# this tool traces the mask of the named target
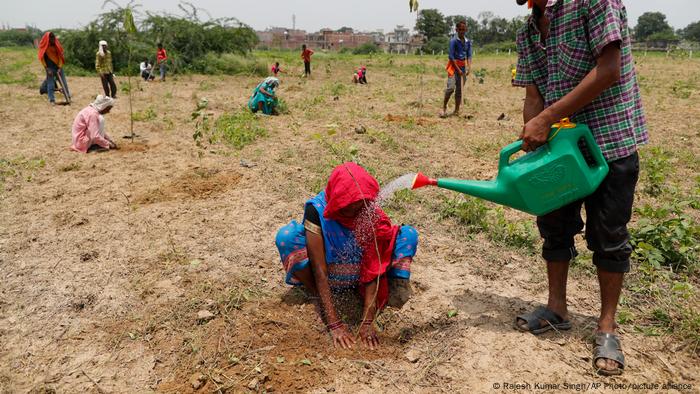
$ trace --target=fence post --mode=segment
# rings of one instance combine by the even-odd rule
[[[693,55],[693,51],[691,48],[689,51],[689,59],[692,59]]]
[[[497,47],[496,52],[497,56],[499,54],[499,50]]]
[[[509,57],[511,54],[511,50],[509,47],[508,52]]]

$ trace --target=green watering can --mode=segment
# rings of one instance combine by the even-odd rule
[[[589,195],[595,191],[608,173],[608,165],[589,128],[583,124],[575,124],[564,118],[560,123],[553,125],[548,142],[534,151],[512,161],[510,157],[522,149],[522,139],[503,148],[500,153],[498,176],[492,181],[476,181],[453,179],[432,179],[420,173],[415,176],[412,189],[431,185],[456,191],[517,209],[534,215],[541,216]],[[588,164],[578,144],[582,138],[595,163]]]

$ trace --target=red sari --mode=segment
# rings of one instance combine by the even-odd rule
[[[377,300],[377,305],[380,309],[385,305],[388,298],[388,283],[385,275],[391,263],[393,250],[400,227],[392,224],[389,218],[378,205],[374,202],[379,192],[379,183],[366,170],[355,163],[349,162],[337,166],[331,174],[325,191],[327,203],[324,213],[325,218],[334,220],[354,232],[357,243],[364,250],[361,261],[360,280],[362,290],[369,283],[379,278]],[[365,200],[365,206],[357,216],[352,218],[340,215],[339,211],[353,203]]]

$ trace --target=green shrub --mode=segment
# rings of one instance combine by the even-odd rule
[[[370,54],[379,53],[381,50],[377,44],[373,42],[369,42],[361,45],[356,48],[352,51],[353,54],[358,55],[365,55]]]
[[[25,30],[0,30],[0,47],[25,46],[33,46],[34,40],[42,37],[42,31],[33,27],[26,27]]]
[[[148,13],[140,24],[139,31],[131,40],[132,60],[131,68],[127,70],[129,51],[127,36],[122,27],[123,9],[119,8],[104,13],[84,28],[79,30],[57,32],[66,51],[67,62],[73,63],[86,70],[93,70],[98,42],[103,39],[108,41],[113,60],[115,71],[123,74],[127,72],[133,75],[138,74],[138,63],[144,58],[154,60],[158,42],[162,43],[168,52],[168,60],[171,71],[183,71],[206,72],[201,68],[207,65],[201,60],[210,53],[218,54],[231,53],[242,55],[248,54],[258,42],[257,36],[252,29],[233,18],[221,18],[204,21],[198,19],[196,10],[183,17]]]
[[[659,147],[654,147],[645,152],[642,155],[643,162],[641,167],[645,175],[644,179],[645,181],[644,192],[651,196],[658,197],[666,190],[666,180],[672,168],[669,162],[670,154]]]
[[[689,203],[667,205],[657,208],[647,205],[636,210],[640,218],[634,227],[630,230],[635,259],[640,263],[640,270],[652,278],[664,267],[670,268],[674,271],[695,271],[698,267],[698,258],[700,258],[700,226],[689,216],[682,211]]]
[[[440,219],[450,218],[454,218],[461,224],[467,226],[470,231],[481,232],[488,230],[487,214],[489,209],[482,200],[471,197],[467,197],[463,199],[457,198],[446,200],[440,212]]]

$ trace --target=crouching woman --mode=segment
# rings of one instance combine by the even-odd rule
[[[336,347],[350,348],[356,340],[338,314],[332,298],[332,292],[356,289],[363,301],[363,312],[358,334],[360,340],[372,349],[380,344],[374,325],[376,313],[388,304],[400,307],[407,301],[410,294],[410,266],[417,249],[418,233],[412,226],[394,226],[376,202],[379,190],[378,182],[364,169],[355,163],[343,163],[333,170],[325,190],[306,202],[303,223],[294,221],[278,230],[276,241],[286,273],[286,284],[301,286],[313,297],[318,297],[328,330]]]
[[[275,90],[279,85],[280,82],[278,78],[273,77],[269,77],[255,87],[248,103],[249,108],[253,113],[260,112],[267,115],[278,115],[277,107],[278,105],[278,99],[276,95]]]

